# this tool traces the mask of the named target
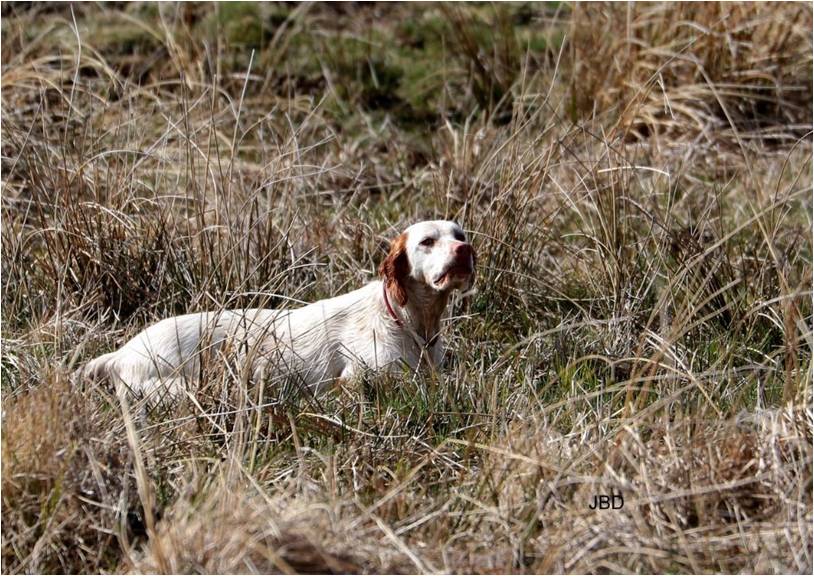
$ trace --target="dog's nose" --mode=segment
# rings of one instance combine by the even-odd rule
[[[459,242],[454,246],[453,251],[454,256],[461,258],[470,257],[473,252],[471,244],[463,242]]]

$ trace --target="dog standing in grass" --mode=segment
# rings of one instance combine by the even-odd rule
[[[81,369],[81,377],[107,379],[135,393],[147,395],[157,390],[177,392],[200,376],[202,355],[215,354],[226,349],[239,350],[241,361],[249,363],[253,379],[261,378],[272,371],[294,376],[313,390],[318,390],[338,378],[348,378],[361,368],[385,369],[405,364],[414,371],[424,362],[435,368],[443,357],[440,322],[452,290],[470,290],[474,280],[475,253],[459,224],[448,221],[424,221],[412,225],[392,242],[388,255],[380,267],[380,279],[352,292],[290,310],[243,309],[189,314],[163,320],[145,329],[116,351],[94,359]]]

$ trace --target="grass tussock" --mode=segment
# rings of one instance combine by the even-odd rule
[[[342,535],[340,528],[332,526],[329,518],[315,507],[306,505],[294,498],[281,498],[268,502],[251,493],[247,494],[238,485],[230,487],[225,480],[220,480],[217,485],[209,487],[205,499],[181,498],[173,505],[146,555],[136,560],[133,568],[140,573],[284,573],[288,574],[305,573],[328,574],[359,573],[364,565],[354,557],[364,550],[360,542]],[[375,546],[367,546],[366,554],[376,554]],[[319,527],[320,538],[315,538],[314,527]],[[331,548],[340,550],[332,553]]]
[[[507,438],[493,464],[495,485],[500,486],[499,509],[508,516],[522,516],[530,501],[541,502],[549,512],[543,520],[548,527],[526,543],[538,559],[533,569],[544,572],[620,572],[631,570],[641,573],[732,571],[749,555],[757,572],[774,573],[788,569],[788,550],[804,551],[812,535],[805,509],[811,506],[811,495],[803,489],[811,473],[810,452],[811,437],[810,414],[786,409],[741,416],[723,423],[668,422],[644,432],[621,432],[610,450],[588,455],[581,446],[585,438],[552,435],[546,428],[520,427]],[[616,511],[585,508],[596,492],[625,495],[624,507]],[[777,506],[785,498],[795,499],[795,507]],[[577,485],[567,479],[582,475],[585,480]]]
[[[120,419],[107,405],[106,398],[73,390],[65,378],[51,377],[47,384],[29,393],[4,402],[2,456],[3,462],[2,502],[3,506],[3,547],[4,569],[9,571],[56,572],[68,573],[111,570],[118,564],[129,523],[138,531],[139,513],[129,486],[130,452],[122,438]]]
[[[812,62],[810,50],[811,9],[796,3],[780,3],[769,15],[756,4],[728,5],[704,1],[700,3],[642,3],[634,5],[606,5],[590,3],[575,6],[571,29],[576,70],[572,92],[573,113],[608,114],[616,118],[616,128],[632,139],[652,138],[663,145],[680,138],[689,138],[706,143],[714,132],[716,141],[726,137],[734,146],[754,137],[770,143],[777,137],[794,140],[808,132],[812,110],[810,92]]]
[[[346,572],[732,572],[811,573],[812,502],[811,7],[804,4],[536,4],[436,6],[243,3],[216,4],[30,5],[2,6],[2,565],[5,572],[339,573]],[[394,234],[416,219],[455,218],[469,231],[478,253],[478,293],[453,303],[443,331],[449,353],[438,376],[367,374],[316,397],[280,375],[256,384],[228,356],[203,362],[201,382],[179,404],[119,402],[105,386],[67,382],[72,368],[123,343],[151,321],[175,314],[230,307],[282,307],[342,293],[370,279]],[[621,510],[592,510],[592,497],[613,492],[625,498]]]

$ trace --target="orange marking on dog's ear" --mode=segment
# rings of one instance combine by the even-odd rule
[[[384,279],[386,287],[389,293],[400,306],[404,306],[407,302],[406,279],[409,273],[409,264],[406,247],[407,235],[403,233],[391,243],[389,253],[381,265],[379,271]]]

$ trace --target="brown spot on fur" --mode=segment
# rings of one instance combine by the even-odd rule
[[[390,295],[399,305],[404,306],[407,302],[406,278],[409,273],[409,263],[406,250],[406,244],[407,238],[406,234],[402,233],[391,244],[389,254],[382,263],[379,270],[380,274],[383,276],[386,287]]]

